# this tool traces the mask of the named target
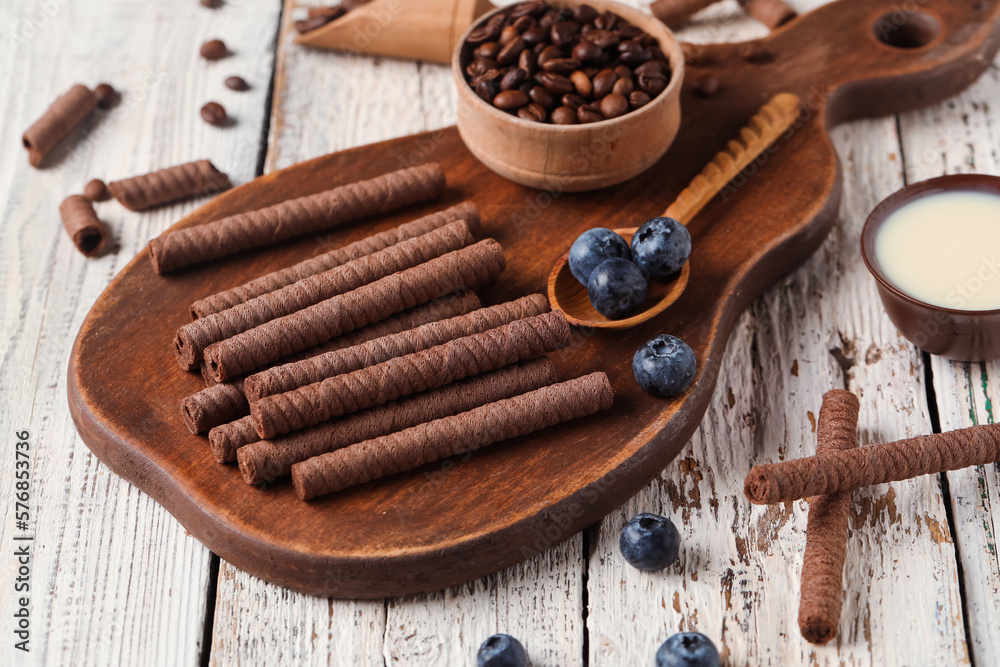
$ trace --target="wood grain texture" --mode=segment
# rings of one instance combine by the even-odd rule
[[[947,476],[953,520],[952,528],[963,575],[971,654],[976,664],[997,664],[1000,660],[1000,557],[997,550],[997,536],[1000,531],[1000,466],[992,465],[951,472]],[[1000,159],[995,150],[1000,114],[995,102],[1000,94],[1000,73],[995,65],[968,90],[947,103],[900,117],[899,125],[902,141],[906,181],[912,183],[945,174],[972,172],[1000,175]],[[996,421],[996,406],[1000,400],[1000,363],[965,364],[932,357],[931,366],[941,429],[948,430]],[[992,260],[996,249],[984,248],[983,262]],[[969,270],[978,272],[979,265]]]
[[[71,342],[89,308],[108,282],[151,237],[203,202],[198,201],[139,215],[109,201],[96,207],[113,234],[111,253],[88,261],[74,249],[59,222],[58,205],[64,196],[80,192],[90,178],[113,179],[199,158],[211,158],[241,183],[253,178],[273,52],[271,48],[279,7],[269,0],[247,0],[216,13],[193,2],[161,4],[114,0],[89,0],[85,2],[1,2],[0,77],[0,195],[3,295],[0,299],[0,429],[8,443],[14,430],[30,430],[32,449],[31,531],[35,536],[32,566],[31,654],[24,655],[7,640],[0,649],[1,664],[198,664],[202,652],[210,553],[154,501],[100,464],[76,435],[67,410],[65,370]],[[124,94],[121,103],[109,112],[95,112],[49,159],[42,170],[29,169],[19,136],[56,97],[77,81],[92,86],[107,80]],[[198,118],[198,108],[209,99],[219,99],[239,122],[230,129],[211,128]],[[223,36],[235,55],[216,64],[205,64],[197,54],[202,41]],[[0,460],[0,495],[6,507],[13,508],[13,455]],[[247,93],[234,94],[223,86],[224,77],[238,72],[256,87]],[[11,552],[15,528],[11,519],[0,524],[0,543]],[[15,594],[0,595],[0,609],[7,620],[13,617]],[[5,558],[0,571],[11,574],[12,558]]]

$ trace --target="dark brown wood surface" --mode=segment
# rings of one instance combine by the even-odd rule
[[[840,195],[839,167],[824,126],[853,118],[902,111],[937,102],[962,90],[987,67],[1000,44],[1000,0],[977,2],[930,0],[915,14],[862,0],[846,0],[824,7],[753,43],[693,47],[682,101],[683,127],[666,157],[646,173],[616,188],[581,194],[532,191],[495,177],[465,151],[454,129],[403,138],[322,157],[261,178],[221,195],[177,224],[186,227],[424,161],[440,161],[450,182],[444,201],[361,222],[336,231],[164,276],[156,276],[142,253],[114,279],[82,325],[69,363],[70,410],[83,439],[101,460],[170,510],[193,535],[222,557],[256,575],[297,590],[335,597],[375,598],[443,588],[499,570],[567,538],[619,505],[664,468],[696,429],[710,400],[731,325],[750,301],[815,251],[832,226]],[[550,267],[582,230],[595,226],[632,227],[659,213],[767,98],[781,90],[799,94],[807,105],[800,123],[779,140],[746,178],[741,177],[689,224],[694,244],[690,285],[678,302],[657,319],[625,332],[576,331],[571,347],[553,356],[562,379],[602,369],[608,373],[617,396],[613,410],[312,502],[298,502],[288,482],[263,489],[245,486],[235,468],[214,463],[204,439],[186,433],[177,402],[202,386],[200,377],[178,370],[169,342],[192,300],[311,255],[332,244],[348,242],[466,197],[483,211],[484,233],[503,244],[510,262],[501,284],[482,296],[486,304],[544,290]],[[645,340],[662,331],[682,337],[698,353],[699,375],[686,395],[672,400],[651,398],[637,387],[630,370],[632,354]],[[692,93],[692,85],[706,75],[718,78],[718,92],[705,98]]]

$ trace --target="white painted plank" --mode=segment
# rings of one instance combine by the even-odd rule
[[[1000,528],[1000,467],[993,465],[948,473],[948,477],[955,535],[964,578],[971,651],[977,665],[1000,664],[1000,559],[997,552],[997,535]],[[996,64],[967,91],[942,105],[901,117],[900,126],[904,149],[907,182],[913,183],[944,174],[973,172],[1000,175],[1000,158],[997,153],[1000,112],[995,102],[1000,98],[1000,73]],[[1000,398],[1000,363],[978,364],[956,363],[934,357],[931,362],[941,429],[948,430],[995,421],[994,408]],[[984,258],[991,259],[1000,249],[984,248]]]
[[[120,0],[0,3],[0,144],[6,147],[0,166],[0,251],[4,290],[0,306],[0,424],[5,442],[12,443],[13,430],[29,429],[33,448],[32,529],[36,537],[32,564],[31,653],[16,652],[6,639],[0,651],[0,664],[199,664],[209,575],[209,555],[165,510],[102,466],[77,437],[68,414],[65,378],[70,347],[87,310],[109,281],[146,242],[200,201],[145,214],[131,213],[112,201],[97,208],[115,236],[119,252],[88,261],[71,246],[56,213],[62,197],[79,191],[90,177],[114,179],[194,159],[209,157],[241,183],[254,175],[279,7],[269,0],[243,0],[215,13],[194,3],[148,3]],[[29,169],[19,136],[56,97],[78,81],[92,86],[107,80],[126,94],[117,109],[91,117],[58,154],[62,157],[46,170]],[[198,116],[199,107],[210,99],[221,101],[238,121],[234,128],[207,127]],[[201,42],[214,37],[224,38],[236,55],[216,64],[204,63],[197,54]],[[0,462],[0,501],[12,508],[13,455]],[[223,87],[224,77],[240,73],[255,86],[251,92],[237,94]],[[0,597],[5,638],[10,638],[13,595]],[[15,532],[12,520],[0,524],[0,541],[7,552]],[[3,558],[4,585],[13,559]]]

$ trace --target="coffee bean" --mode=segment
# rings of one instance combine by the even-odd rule
[[[208,102],[201,108],[200,113],[204,121],[215,126],[221,126],[227,122],[227,116],[225,108],[220,104],[216,102]]]
[[[556,23],[563,19],[559,11],[551,10],[543,15],[538,21],[539,26],[548,30]]]
[[[666,88],[668,82],[666,76],[658,72],[639,75],[637,81],[638,87],[652,97],[656,96]]]
[[[519,68],[515,68],[508,70],[501,80],[500,87],[502,91],[506,91],[519,88],[527,76],[527,73],[523,70]]]
[[[553,44],[560,47],[571,45],[575,38],[579,30],[579,25],[573,21],[562,21],[554,24],[550,30],[550,37]]]
[[[576,90],[572,83],[567,77],[557,74],[549,72],[543,72],[535,75],[535,80],[547,89],[547,90],[555,95],[564,95]]]
[[[473,52],[474,57],[481,58],[496,59],[501,47],[500,43],[496,41],[489,41],[491,42],[486,42],[478,46]]]
[[[228,48],[222,40],[216,39],[205,42],[200,49],[200,55],[207,60],[213,61],[221,59],[225,57],[229,54]]]
[[[563,58],[564,56],[563,52],[557,47],[553,45],[547,45],[538,55],[537,60],[539,67],[543,67],[546,62],[550,60]]]
[[[541,16],[547,11],[548,7],[546,3],[542,0],[537,0],[523,4],[516,5],[509,15],[513,19],[528,15],[537,18]]]
[[[106,184],[101,179],[93,179],[86,184],[83,191],[83,196],[93,202],[100,202],[110,199]]]
[[[614,28],[618,21],[618,16],[612,12],[604,11],[593,20],[593,24],[599,29],[604,30],[610,30]]]
[[[489,70],[498,68],[499,64],[496,60],[485,58],[477,58],[466,68],[466,72],[471,76],[475,76],[480,75]]]
[[[612,91],[614,84],[618,77],[612,69],[606,69],[599,72],[593,79],[593,96],[599,99],[607,95]]]
[[[561,106],[554,110],[551,115],[551,119],[554,124],[561,125],[567,125],[578,124],[579,122],[576,111],[566,106]]]
[[[515,26],[509,25],[502,29],[499,39],[499,42],[501,46],[505,45],[514,40],[520,37],[520,30],[519,32]]]
[[[599,14],[597,10],[588,5],[581,5],[575,8],[573,16],[575,21],[582,25],[592,22]]]
[[[479,27],[470,32],[466,40],[471,45],[477,45],[495,40],[499,37],[501,30],[501,26],[495,25],[492,21],[487,24]]]
[[[201,6],[208,8],[214,9],[221,8],[224,4],[223,0],[200,0]]]
[[[529,94],[531,89],[534,87],[534,82],[529,80],[525,80],[517,89],[526,94]]]
[[[707,98],[715,94],[718,90],[720,85],[717,77],[709,74],[704,74],[696,78],[692,85],[692,92],[700,97]]]
[[[615,93],[611,93],[602,99],[600,103],[600,111],[603,116],[607,118],[615,118],[627,112],[629,104],[627,99],[622,95]]]
[[[526,44],[522,38],[518,37],[516,39],[504,45],[498,55],[497,60],[501,65],[509,65],[517,62],[521,52],[525,50]]]
[[[518,32],[523,34],[525,31],[537,25],[535,19],[528,15],[520,17],[514,21],[512,25],[516,28]]]
[[[647,62],[652,58],[649,52],[636,42],[632,41],[623,43],[619,46],[619,60],[626,65],[631,67],[635,67]],[[625,50],[621,50],[621,46],[629,45]]]
[[[661,48],[657,44],[653,44],[646,49],[649,51],[653,59],[656,61],[662,62],[666,67],[667,58]]]
[[[629,103],[634,108],[639,108],[650,102],[650,98],[648,94],[642,91],[636,90],[629,95]]]
[[[529,90],[529,96],[532,101],[547,109],[551,109],[556,105],[557,101],[555,96],[542,86],[536,85]]]
[[[612,89],[612,93],[627,97],[634,89],[634,84],[631,78],[620,78],[615,83]]]
[[[544,108],[540,105],[536,103],[532,103],[517,110],[517,114],[520,118],[537,122],[542,122],[546,120],[547,114]]]
[[[493,100],[493,104],[498,108],[505,110],[513,110],[527,105],[530,101],[528,95],[518,90],[507,90],[499,93]]]
[[[580,123],[589,123],[598,122],[605,119],[600,112],[589,105],[583,105],[577,111],[577,117]]]
[[[637,26],[621,22],[616,26],[615,31],[623,40],[642,39],[648,35],[643,30]]]
[[[624,78],[633,79],[633,72],[628,66],[620,65],[614,68],[614,72],[619,79]]]
[[[607,30],[594,30],[585,37],[602,49],[608,49],[615,47],[619,44],[620,38],[615,34]]]
[[[225,79],[225,83],[226,87],[232,90],[240,92],[249,90],[250,88],[249,84],[241,77],[237,76],[230,76]]]
[[[591,80],[584,72],[578,70],[569,75],[569,77],[579,95],[583,97],[590,97],[593,91],[593,86]]]
[[[540,26],[534,26],[524,31],[521,36],[528,45],[533,46],[537,44],[543,43],[549,38],[549,31]]]
[[[579,68],[580,63],[574,59],[564,58],[554,58],[546,61],[542,66],[543,71],[564,75],[568,75]]]
[[[485,101],[492,104],[492,101],[496,94],[498,86],[494,82],[486,81],[479,81],[472,84],[473,88],[477,95]]]
[[[572,55],[573,58],[581,62],[587,63],[600,61],[604,54],[600,47],[588,40],[582,40],[573,48]]]
[[[654,73],[666,74],[668,70],[665,70],[663,63],[652,60],[642,64],[635,68],[635,74],[640,75]]]
[[[518,67],[526,72],[529,76],[533,76],[537,71],[537,57],[531,50],[526,49],[520,53],[518,61]]]
[[[580,106],[587,104],[587,100],[576,94],[567,94],[562,96],[561,101],[562,106],[568,107],[574,111],[578,110]]]
[[[105,83],[101,83],[93,91],[97,99],[97,103],[100,108],[104,110],[108,110],[115,105],[119,98],[118,94],[110,84]]]

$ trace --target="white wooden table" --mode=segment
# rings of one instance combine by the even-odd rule
[[[294,0],[228,0],[224,10],[207,10],[195,0],[10,0],[0,3],[0,267],[4,286],[0,309],[0,417],[4,456],[0,462],[1,664],[104,665],[203,664],[472,665],[478,644],[494,631],[508,632],[523,640],[535,665],[650,665],[657,645],[675,631],[697,629],[714,639],[730,665],[903,665],[1000,664],[1000,571],[995,536],[1000,526],[1000,488],[996,466],[872,488],[854,495],[841,627],[835,645],[815,649],[800,638],[795,620],[807,505],[752,507],[742,497],[742,478],[753,463],[808,454],[822,394],[831,387],[847,388],[861,395],[861,441],[879,441],[992,421],[1000,376],[998,364],[956,364],[922,355],[898,335],[885,316],[859,256],[860,226],[875,203],[906,183],[952,172],[1000,173],[1000,76],[995,66],[964,95],[920,113],[850,124],[834,133],[844,170],[844,196],[838,226],[815,257],[752,305],[735,329],[711,407],[690,445],[656,480],[603,522],[526,563],[446,592],[381,602],[344,602],[295,594],[247,575],[212,555],[158,505],[100,464],[79,439],[68,415],[65,379],[69,349],[85,314],[109,281],[142,246],[199,202],[137,215],[111,203],[100,208],[120,247],[117,253],[88,261],[74,249],[58,222],[57,204],[93,177],[112,179],[207,156],[239,182],[320,154],[452,124],[455,96],[449,72],[442,66],[309,51],[291,45]],[[122,105],[87,122],[52,168],[37,172],[27,166],[19,135],[57,95],[76,82],[108,81],[126,92]],[[15,576],[15,431],[30,431],[32,475],[31,497],[30,654],[14,650]],[[642,510],[666,514],[682,529],[680,563],[666,573],[644,574],[625,565],[617,550],[617,534],[626,518]],[[739,40],[766,32],[727,1],[704,12],[682,37],[697,41]],[[224,104],[237,123],[227,130],[207,126],[197,112],[211,98]],[[219,36],[236,54],[209,64],[197,56],[201,42]],[[254,87],[244,94],[226,90],[221,82],[232,73],[245,77]],[[820,2],[797,0],[799,10]]]

